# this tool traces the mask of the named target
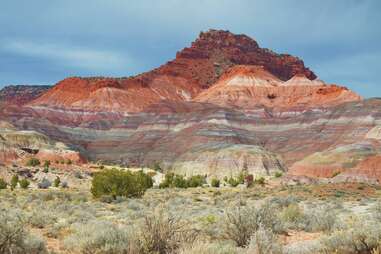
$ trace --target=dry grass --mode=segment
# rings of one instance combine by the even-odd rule
[[[329,250],[330,246],[343,246],[342,250],[356,253],[356,248],[369,250],[379,248],[378,244],[381,239],[381,235],[376,229],[381,223],[381,197],[378,187],[359,184],[332,184],[288,187],[276,186],[246,189],[232,188],[149,189],[141,199],[132,199],[120,198],[110,203],[106,203],[93,199],[88,190],[61,189],[0,191],[0,207],[16,220],[16,215],[23,218],[23,233],[28,240],[32,236],[41,236],[47,249],[55,253],[112,253],[198,253],[203,254],[222,253],[267,253],[260,250],[271,249],[273,253],[300,253],[325,249]],[[374,222],[366,230],[372,233],[372,238],[364,238],[361,232],[353,231],[357,226],[350,220]],[[345,232],[345,241],[340,241],[339,232]],[[233,236],[240,238],[242,232],[246,232],[241,240],[235,240]],[[350,239],[351,234],[356,239]],[[346,245],[355,247],[349,249]],[[99,252],[93,250],[104,250]]]

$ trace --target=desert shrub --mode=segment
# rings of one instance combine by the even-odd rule
[[[330,231],[335,227],[337,219],[337,214],[331,209],[328,206],[324,205],[323,206],[319,206],[312,209],[308,209],[304,212],[305,214],[304,218],[302,223],[305,230],[309,232],[326,231],[326,232]]]
[[[275,177],[278,178],[282,176],[284,174],[282,172],[278,171],[276,172],[275,173]]]
[[[51,211],[47,210],[43,210],[45,209],[41,207],[39,208],[34,208],[33,212],[29,214],[28,219],[28,223],[32,226],[36,228],[44,228],[48,225],[53,224],[56,222],[57,218],[55,214]]]
[[[233,177],[230,177],[227,182],[227,183],[233,187],[234,187],[238,186],[240,182],[239,181],[239,180]]]
[[[206,181],[206,180],[204,176],[199,175],[195,175],[190,177],[189,177],[187,181],[188,188],[189,187],[200,187],[207,182]]]
[[[248,246],[246,252],[246,253],[251,254],[265,254],[269,253],[274,254],[282,254],[282,248],[278,241],[277,237],[272,231],[261,226],[260,226],[256,232],[252,235]]]
[[[292,195],[288,195],[284,197],[280,196],[281,197],[274,197],[270,200],[270,204],[271,203],[282,208],[285,207],[292,205],[296,205],[300,200],[301,199],[297,197]]]
[[[136,173],[128,171],[122,171],[115,169],[109,169],[111,170],[106,170],[95,173],[92,182],[91,192],[93,196],[97,198],[109,195],[115,200],[117,196],[132,197],[140,197],[144,194],[147,189],[152,187],[153,183],[152,178],[147,175],[141,171]]]
[[[67,165],[71,165],[72,163],[73,162],[69,159],[67,159],[66,162]]]
[[[181,175],[175,175],[173,179],[173,186],[179,188],[186,188],[188,187],[188,183],[186,179]]]
[[[223,231],[225,238],[226,238],[235,242],[237,246],[242,247],[247,246],[249,242],[251,237],[259,228],[261,226],[276,233],[283,232],[283,226],[281,222],[275,213],[274,208],[271,204],[266,203],[259,208],[249,207],[242,208],[244,207],[239,206],[235,209],[226,213],[225,225]]]
[[[325,253],[336,253],[340,254],[355,253],[369,253],[378,247],[381,239],[381,226],[379,223],[375,223],[367,219],[355,222],[354,224],[350,225],[346,229],[340,230],[334,232],[328,236],[324,236],[321,240],[322,248]]]
[[[25,179],[21,179],[19,182],[20,187],[23,189],[27,189],[29,187],[30,183],[27,179],[23,178]]]
[[[68,188],[68,183],[66,181],[62,181],[61,183],[61,187],[64,188]]]
[[[31,158],[27,161],[26,165],[29,166],[35,167],[33,166],[38,166],[40,165],[40,161],[36,158]]]
[[[26,230],[25,223],[20,215],[11,211],[0,211],[0,253],[5,254],[22,254],[26,253],[35,254],[40,254],[47,253],[44,242],[41,240],[30,235]]]
[[[159,172],[163,172],[163,171],[159,163],[157,162],[156,161],[152,167],[153,170]]]
[[[48,179],[44,178],[43,178],[41,182],[38,183],[38,188],[43,189],[48,189],[51,185],[51,183]]]
[[[240,253],[238,249],[233,245],[227,242],[219,242],[207,243],[196,241],[196,242],[190,245],[186,245],[182,246],[180,250],[177,252],[180,254],[236,254]]]
[[[196,239],[198,232],[195,230],[189,227],[190,226],[181,220],[181,219],[171,215],[165,214],[161,211],[156,212],[152,215],[144,217],[144,222],[142,227],[139,242],[140,240],[140,248],[143,253],[156,253],[160,254],[173,253],[179,249],[182,244],[192,244]]]
[[[82,224],[75,224],[73,227],[75,233],[68,237],[64,241],[64,247],[68,250],[76,253],[93,254],[97,254],[108,253],[113,254],[126,253],[124,254],[133,253],[139,253],[134,251],[135,247],[130,231],[126,228],[119,227],[109,222],[90,221],[92,223]]]
[[[43,171],[44,173],[48,173],[49,169],[49,168],[51,164],[50,160],[45,160],[43,166],[44,167]]]
[[[2,189],[6,189],[8,184],[7,183],[3,178],[0,178],[0,191]]]
[[[10,184],[11,190],[14,190],[16,188],[19,181],[19,179],[18,175],[13,175],[11,179],[11,183]]]
[[[243,184],[247,175],[246,172],[247,171],[243,171],[242,173],[241,171],[237,178],[237,180],[239,184]]]
[[[292,224],[296,224],[303,220],[304,216],[304,214],[301,208],[296,204],[290,204],[290,205],[284,208],[280,214],[281,221]]]
[[[80,171],[75,171],[74,173],[74,177],[78,179],[83,179],[83,177]]]
[[[61,182],[60,178],[57,176],[54,181],[53,184],[54,187],[59,187],[59,186]]]
[[[159,187],[162,188],[167,188],[174,187],[173,182],[173,180],[175,176],[175,174],[171,172],[169,172],[165,174],[165,176],[164,180],[160,183]]]
[[[318,239],[314,239],[316,240],[309,240],[301,241],[289,244],[288,245],[283,247],[283,253],[286,254],[308,254],[325,253],[323,252],[322,251],[322,246]]]
[[[213,187],[217,187],[217,189],[220,185],[220,180],[216,178],[213,178],[211,181],[211,186]]]
[[[265,183],[265,178],[263,177],[259,177],[255,179],[254,182],[255,184],[264,185]]]
[[[184,178],[184,176],[175,174],[171,172],[170,172],[165,175],[165,179],[164,180],[159,186],[161,188],[174,188],[174,187],[178,188],[199,187],[200,187],[207,182],[204,176],[198,175],[192,176],[187,179]]]

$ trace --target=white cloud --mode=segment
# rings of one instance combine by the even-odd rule
[[[69,67],[78,68],[90,71],[107,71],[126,70],[133,62],[128,61],[128,57],[118,52],[108,50],[88,48],[54,43],[49,43],[45,42],[43,43],[20,40],[6,40],[3,44],[2,48],[9,52],[23,56],[27,56],[46,59],[54,61],[55,64],[60,64]]]

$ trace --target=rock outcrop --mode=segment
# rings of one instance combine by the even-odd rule
[[[40,161],[49,160],[52,162],[57,161],[65,161],[69,160],[73,163],[84,163],[86,160],[81,156],[79,152],[70,149],[64,144],[59,142],[55,142],[47,136],[35,131],[18,130],[12,125],[6,122],[2,121],[0,123],[0,161],[3,163],[13,163],[18,161],[24,163],[30,158],[34,157],[40,159]]]
[[[32,101],[40,96],[50,88],[50,86],[30,85],[9,85],[0,90],[0,104],[7,105],[11,104],[14,105],[23,105]]]

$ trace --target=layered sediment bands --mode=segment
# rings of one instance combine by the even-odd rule
[[[286,168],[276,154],[270,152],[259,146],[251,145],[233,144],[229,145],[223,143],[221,144],[211,144],[208,146],[204,146],[198,150],[191,150],[188,152],[181,155],[172,166],[178,173],[186,175],[205,174],[205,168],[209,169],[207,172],[209,176],[221,178],[225,176],[233,176],[237,175],[244,170],[245,171],[250,174],[257,175],[273,175],[277,172],[284,172]]]
[[[158,161],[165,168],[170,168],[188,173],[190,169],[190,161],[194,160],[198,162],[194,169],[199,170],[204,165],[205,174],[215,174],[218,167],[225,173],[231,163],[242,164],[249,151],[258,151],[252,158],[253,172],[261,173],[266,172],[258,165],[266,158],[273,158],[269,161],[279,161],[282,167],[272,166],[269,172],[273,173],[276,168],[291,169],[290,174],[324,177],[331,177],[335,174],[354,168],[364,159],[379,154],[381,146],[377,138],[369,138],[368,133],[381,124],[381,100],[372,99],[362,101],[345,103],[334,107],[291,112],[285,111],[274,111],[268,108],[244,111],[221,107],[206,103],[188,102],[173,102],[167,101],[151,106],[147,112],[131,114],[113,120],[104,125],[100,124],[100,120],[86,122],[86,126],[68,127],[52,121],[38,121],[34,118],[24,117],[14,122],[17,127],[35,129],[55,139],[71,144],[76,147],[92,160],[100,160],[120,163],[133,166],[151,165]],[[235,151],[238,146],[242,148],[242,157]],[[225,155],[227,163],[220,162]],[[97,129],[91,126],[103,126]]]
[[[54,141],[45,135],[35,131],[20,131],[14,126],[6,122],[0,122],[1,129],[0,130],[0,161],[3,163],[13,163],[18,161],[24,163],[30,158],[33,157],[40,159],[40,161],[48,160],[53,161],[65,161],[69,160],[73,163],[82,163],[86,162],[85,158],[77,151],[72,150],[62,143]]]
[[[360,96],[344,87],[340,87],[335,85],[329,85],[319,80],[310,80],[303,75],[299,74],[285,82],[282,81],[270,73],[262,66],[245,66],[239,65],[233,67],[226,72],[215,85],[199,94],[195,99],[195,101],[212,103],[221,106],[238,108],[244,110],[267,107],[277,110],[284,110],[288,111],[294,109],[298,111],[313,108],[318,108],[329,107],[341,104],[345,102],[362,100]]]

